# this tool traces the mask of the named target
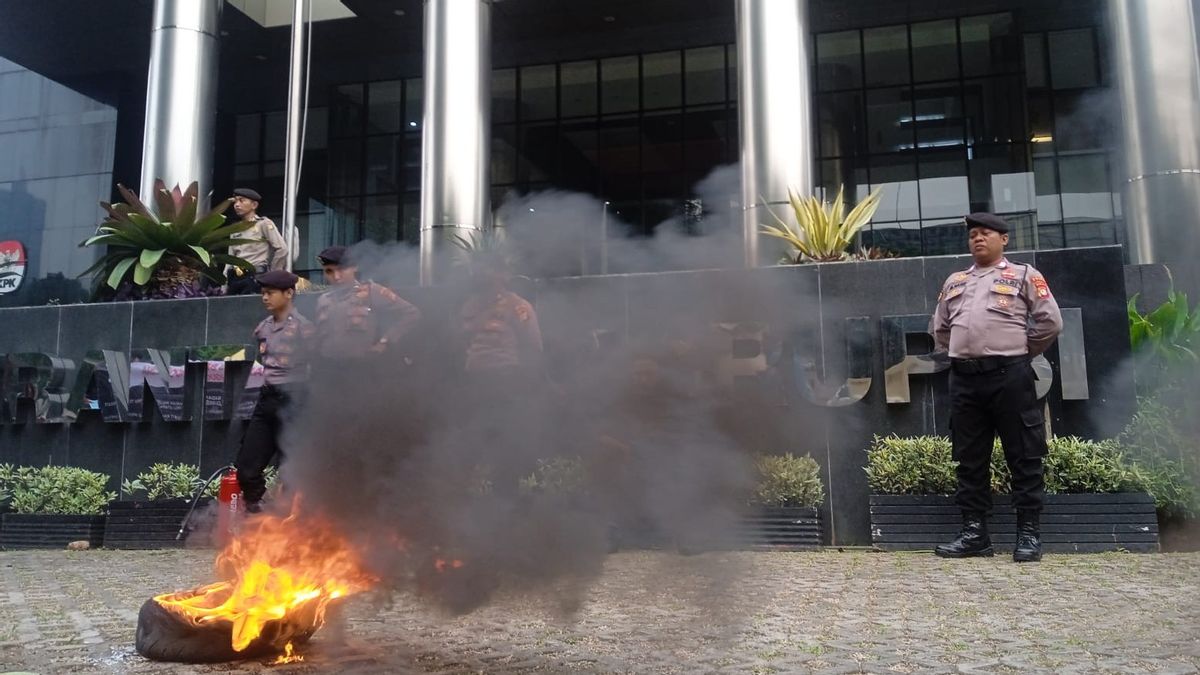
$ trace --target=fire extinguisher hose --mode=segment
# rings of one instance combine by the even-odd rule
[[[179,530],[175,538],[176,541],[181,540],[184,534],[198,502],[199,497],[206,492],[213,481],[228,471],[235,469],[232,464],[218,468],[191,497],[191,506],[182,522]]]

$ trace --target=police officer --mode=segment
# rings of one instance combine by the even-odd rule
[[[386,287],[372,281],[358,279],[358,268],[347,249],[341,245],[324,249],[318,256],[326,280],[333,287],[319,298],[316,311],[316,355],[324,359],[343,362],[358,360],[385,353],[401,347],[400,343],[413,331],[422,316],[420,310]]]
[[[233,208],[240,220],[253,223],[249,229],[234,234],[232,238],[243,239],[245,243],[234,244],[228,249],[231,255],[244,259],[255,267],[254,272],[247,272],[238,267],[228,266],[225,273],[229,279],[228,293],[232,295],[251,294],[259,291],[254,277],[269,270],[285,269],[288,252],[287,246],[274,223],[270,219],[256,214],[262,198],[257,191],[247,188],[234,189]]]
[[[937,556],[956,558],[994,554],[985,519],[992,506],[990,483],[990,462],[995,435],[999,434],[1012,480],[1012,497],[1019,524],[1013,558],[1018,562],[1041,560],[1039,519],[1044,491],[1043,457],[1048,453],[1042,404],[1037,400],[1031,359],[1048,348],[1062,329],[1061,313],[1043,275],[1032,266],[1008,261],[1003,254],[1009,239],[1007,222],[991,213],[973,213],[965,217],[973,266],[951,275],[944,284],[930,326],[938,352],[948,352],[950,360],[951,427],[954,459],[958,462],[956,500],[962,512],[963,528],[953,542],[936,547]]]
[[[307,342],[312,337],[313,324],[295,309],[293,302],[298,276],[283,270],[273,270],[257,276],[264,305],[270,315],[259,323],[253,334],[258,346],[259,360],[264,370],[264,384],[250,421],[244,432],[235,464],[239,483],[249,511],[257,511],[265,491],[264,470],[277,455],[283,456],[279,441],[284,411],[292,402],[298,386],[308,377]]]

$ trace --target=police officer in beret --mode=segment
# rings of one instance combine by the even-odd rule
[[[229,280],[227,290],[230,295],[253,294],[259,291],[254,277],[269,270],[280,270],[285,268],[288,254],[288,247],[273,221],[256,213],[262,198],[257,191],[247,188],[238,188],[233,191],[233,208],[239,219],[252,223],[251,227],[232,236],[245,242],[232,245],[228,251],[232,255],[244,259],[255,267],[252,273],[232,266],[227,266],[226,273]]]
[[[315,354],[323,359],[338,361],[359,361],[374,355],[381,355],[401,347],[400,343],[411,333],[420,320],[421,311],[388,288],[372,281],[358,279],[358,267],[345,246],[335,246],[324,249],[318,256],[326,281],[333,287],[320,297],[317,304]]]
[[[1003,257],[1010,227],[1001,217],[988,213],[972,213],[965,218],[973,266],[949,276],[940,292],[930,328],[938,352],[948,352],[950,363],[951,428],[954,459],[958,462],[956,501],[962,511],[963,529],[952,542],[936,547],[937,556],[955,558],[994,555],[986,518],[991,509],[990,463],[995,437],[998,433],[1011,475],[1013,504],[1017,512],[1018,530],[1013,559],[1018,562],[1041,560],[1040,520],[1044,490],[1043,459],[1047,453],[1043,408],[1037,397],[1031,359],[1047,349],[1062,330],[1061,312],[1042,273],[1030,265],[1012,262]]]
[[[285,411],[296,397],[297,389],[308,377],[308,344],[313,334],[313,324],[296,310],[293,303],[298,276],[284,270],[273,270],[257,275],[263,303],[269,315],[258,324],[253,333],[258,349],[258,360],[264,371],[264,383],[250,421],[244,432],[235,464],[238,479],[248,510],[257,511],[266,489],[264,471],[271,461],[282,454],[279,439]]]

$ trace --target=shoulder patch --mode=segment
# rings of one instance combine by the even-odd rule
[[[1051,294],[1046,281],[1044,277],[1039,274],[1031,277],[1031,282],[1036,289],[1037,297],[1042,298],[1050,297]]]

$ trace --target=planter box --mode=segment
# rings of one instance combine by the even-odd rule
[[[106,519],[103,544],[105,548],[128,549],[154,549],[182,547],[185,540],[176,538],[183,521],[192,505],[190,500],[182,498],[150,501],[114,501],[109,504]],[[201,509],[206,500],[202,499],[197,511]]]
[[[1159,550],[1157,515],[1153,498],[1146,493],[1119,493],[1115,494],[1062,494],[1046,495],[1041,521],[1043,551],[1053,553],[1085,553],[1111,551],[1154,552]],[[889,551],[914,550],[932,550],[936,545],[952,541],[961,527],[961,514],[952,496],[930,495],[870,495],[870,510],[872,542],[876,548]],[[999,550],[1011,550],[1015,544],[1016,518],[1008,495],[995,495],[993,513],[988,522],[993,545]]]
[[[822,528],[820,514],[815,507],[757,507],[743,515],[738,527],[722,536],[702,541],[677,542],[677,546],[682,553],[694,553],[706,550],[739,550],[784,551],[812,550],[820,547],[822,542]]]
[[[7,513],[0,517],[0,548],[11,549],[65,548],[68,543],[80,540],[87,540],[92,547],[99,547],[103,540],[104,524],[105,516],[92,516]]]

